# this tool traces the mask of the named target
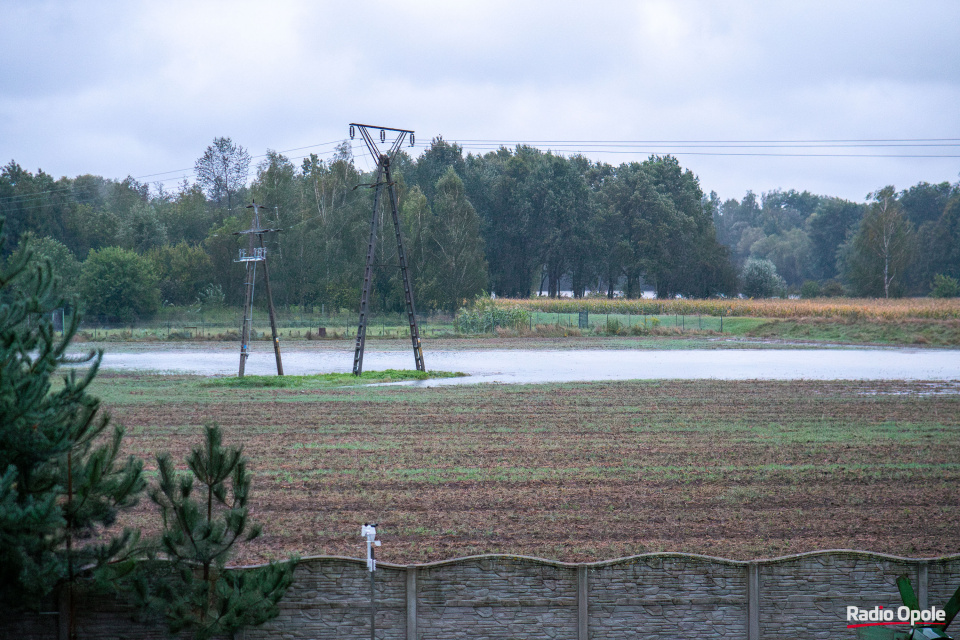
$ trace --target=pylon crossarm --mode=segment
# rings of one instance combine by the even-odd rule
[[[376,142],[370,132],[372,130],[379,130],[381,143],[386,143],[386,132],[390,132],[398,134],[390,146],[390,150],[386,155],[389,159],[393,159],[406,138],[409,134],[410,146],[414,146],[414,131],[395,128],[378,126],[356,123],[350,123],[350,136],[352,140],[358,130],[374,162],[380,165],[380,159],[382,155]]]
[[[284,230],[279,228],[275,229],[256,228],[252,228],[247,230],[232,232],[232,235],[262,234],[264,233],[279,232]]]

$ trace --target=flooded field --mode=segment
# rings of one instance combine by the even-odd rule
[[[448,350],[426,351],[424,357],[427,369],[464,372],[469,377],[404,383],[431,386],[495,382],[513,384],[638,379],[799,380],[955,380],[960,379],[960,352],[952,350],[893,348],[805,349],[765,349],[620,350],[608,349],[548,350]],[[236,349],[218,347],[207,350],[174,348],[132,352],[107,351],[102,365],[105,369],[121,371],[149,371],[217,375],[236,375],[239,357]],[[282,353],[286,374],[310,374],[352,371],[353,350],[291,350]],[[413,369],[414,365],[412,352],[395,350],[367,350],[364,361],[364,370]],[[276,372],[272,351],[262,350],[251,354],[246,365],[246,373],[266,375]]]

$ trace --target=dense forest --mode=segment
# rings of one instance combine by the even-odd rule
[[[566,157],[524,146],[465,157],[460,147],[438,138],[416,159],[402,152],[393,160],[405,240],[419,308],[452,311],[484,291],[507,297],[546,295],[707,296],[855,295],[860,296],[955,295],[960,269],[960,184],[919,184],[899,192],[892,187],[880,188],[862,203],[789,190],[722,201],[714,193],[704,194],[697,178],[671,155],[613,166],[577,156]],[[87,315],[126,322],[151,317],[161,306],[238,305],[243,291],[243,268],[235,262],[241,242],[235,232],[250,226],[249,201],[266,205],[268,226],[282,228],[268,243],[274,298],[278,305],[354,310],[357,306],[373,198],[373,176],[358,170],[346,141],[326,160],[310,154],[298,166],[283,155],[268,151],[248,181],[250,154],[227,138],[218,138],[197,161],[195,182],[184,181],[174,190],[128,178],[120,181],[89,175],[56,179],[40,170],[33,174],[12,161],[0,172],[0,214],[5,220],[0,259],[7,260],[26,245],[49,261],[69,294],[77,295]],[[397,311],[404,305],[391,229],[382,227],[373,300],[374,310]]]

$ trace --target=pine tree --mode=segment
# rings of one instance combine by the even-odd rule
[[[139,583],[141,597],[163,616],[172,632],[189,631],[199,640],[232,633],[245,626],[260,624],[276,616],[279,611],[277,604],[292,581],[294,562],[282,564],[275,563],[253,570],[227,570],[226,565],[239,543],[250,541],[259,536],[261,528],[249,521],[248,503],[251,480],[241,448],[223,447],[221,428],[217,425],[207,425],[204,444],[193,449],[186,460],[190,474],[177,474],[170,455],[166,452],[157,457],[159,480],[150,490],[151,499],[160,507],[163,527],[159,543],[160,556],[170,562],[169,570],[156,573],[152,581]]]
[[[132,568],[137,533],[129,528],[118,532],[115,526],[119,511],[135,505],[144,486],[141,462],[130,457],[118,462],[124,432],[119,426],[108,436],[109,418],[100,409],[100,401],[86,392],[97,373],[102,354],[92,352],[71,362],[88,366],[81,376],[75,368],[62,375],[62,383],[55,390],[51,382],[68,359],[66,352],[80,322],[76,313],[58,338],[54,329],[51,314],[65,305],[47,262],[37,264],[28,245],[8,262],[6,270],[0,268],[0,603],[8,608],[37,607],[58,587],[67,586],[71,602],[76,586],[107,586]],[[0,218],[0,244],[3,222]]]

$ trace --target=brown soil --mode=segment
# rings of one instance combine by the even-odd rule
[[[368,520],[381,522],[382,560],[404,564],[481,553],[525,554],[567,561],[599,560],[651,551],[681,551],[744,559],[834,548],[852,548],[910,556],[934,556],[960,552],[957,490],[960,473],[960,398],[955,385],[915,383],[677,381],[673,382],[616,382],[547,386],[473,386],[424,389],[377,388],[319,391],[277,390],[248,402],[245,390],[218,390],[210,402],[126,405],[113,408],[114,418],[128,427],[127,449],[138,453],[168,450],[180,461],[201,438],[200,424],[213,420],[224,426],[227,444],[242,444],[256,474],[252,512],[266,532],[235,559],[241,564],[296,554],[363,555],[359,526]],[[148,531],[157,525],[151,504],[142,504],[133,519]]]

